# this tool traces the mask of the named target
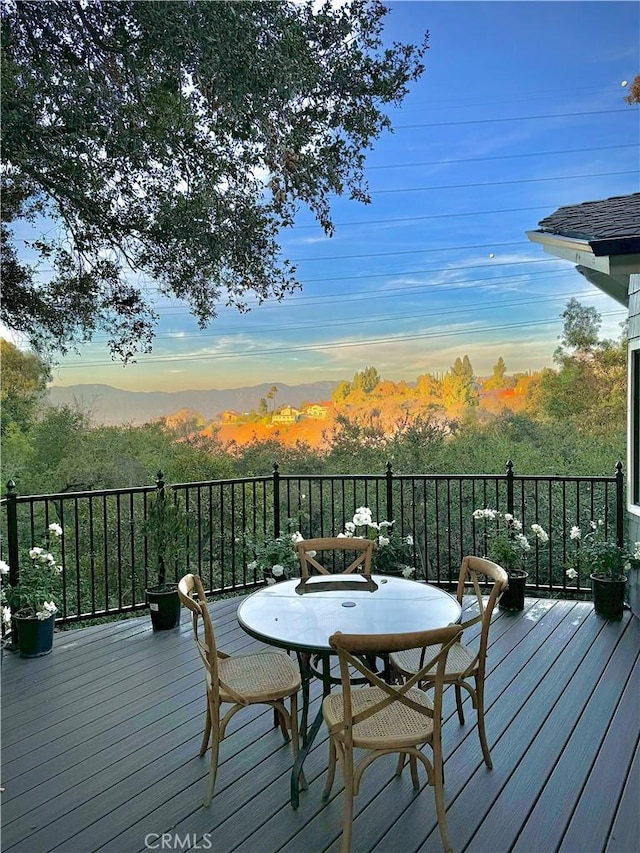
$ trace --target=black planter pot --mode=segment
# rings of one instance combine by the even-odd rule
[[[594,574],[590,574],[595,612],[599,615],[607,619],[618,620],[622,619],[624,606],[624,598],[626,583],[626,578],[618,580],[612,580],[598,577]]]
[[[153,631],[171,630],[176,627],[180,621],[181,604],[178,595],[176,584],[165,584],[160,586],[153,587],[146,590],[146,596],[151,616]]]
[[[54,613],[46,619],[42,620],[34,616],[21,616],[18,611],[12,618],[15,629],[15,635],[13,639],[13,644],[19,651],[21,657],[33,658],[47,655],[52,651],[55,620]]]
[[[508,586],[503,592],[499,602],[499,608],[504,611],[509,612],[518,612],[524,610],[524,604],[526,581],[528,577],[528,573],[523,570],[510,570],[508,580]]]

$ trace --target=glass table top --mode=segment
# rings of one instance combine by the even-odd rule
[[[293,650],[323,652],[329,650],[329,637],[335,632],[367,634],[412,632],[440,628],[460,620],[461,608],[456,599],[445,591],[424,583],[393,576],[374,575],[369,579],[361,575],[349,574],[311,577],[306,581],[298,579],[280,582],[256,591],[240,604],[237,615],[241,627],[251,635],[270,644]]]

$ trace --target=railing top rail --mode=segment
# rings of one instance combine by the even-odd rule
[[[102,490],[88,490],[73,492],[66,492],[30,495],[16,495],[15,499],[17,503],[26,503],[39,501],[65,500],[90,497],[98,497],[110,495],[124,495],[148,493],[152,493],[156,490],[156,486],[139,486],[131,487]],[[7,501],[6,495],[2,502]]]

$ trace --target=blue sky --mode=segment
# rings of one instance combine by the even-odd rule
[[[392,2],[386,28],[389,40],[416,41],[427,28],[431,35],[424,74],[400,108],[392,113],[395,132],[381,138],[367,160],[371,206],[336,198],[333,208],[336,234],[329,240],[307,212],[301,211],[295,227],[282,236],[282,245],[297,264],[303,289],[280,304],[266,304],[243,316],[223,307],[210,328],[200,332],[183,305],[165,303],[153,354],[125,367],[112,361],[99,338],[78,356],[66,358],[54,372],[54,385],[101,382],[133,390],[171,390],[347,379],[370,364],[386,379],[411,381],[423,372],[444,373],[458,356],[468,354],[477,375],[487,374],[501,355],[509,373],[550,365],[562,326],[560,315],[569,297],[596,307],[603,316],[603,334],[617,337],[624,310],[585,282],[569,263],[548,256],[524,234],[560,206],[638,191],[639,108],[626,105],[624,83],[640,72],[640,6],[634,2]]]

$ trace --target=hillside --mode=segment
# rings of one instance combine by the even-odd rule
[[[319,382],[290,386],[280,383],[268,383],[234,389],[191,390],[176,392],[151,391],[147,392],[132,392],[100,384],[83,384],[64,387],[52,385],[48,390],[48,398],[52,405],[76,405],[91,414],[93,423],[110,425],[131,424],[138,425],[159,418],[169,416],[182,409],[189,409],[211,420],[217,419],[222,412],[229,409],[244,412],[257,408],[261,399],[266,398],[273,386],[277,386],[276,406],[289,405],[299,407],[303,402],[329,399],[338,382],[320,381]]]

